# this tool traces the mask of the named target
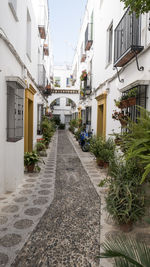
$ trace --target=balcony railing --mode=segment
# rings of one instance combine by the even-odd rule
[[[90,50],[91,47],[93,42],[93,23],[88,23],[85,34],[85,51]]]
[[[51,85],[49,84],[42,90],[44,95],[48,96],[52,94],[52,92]]]
[[[84,82],[84,92],[85,96],[90,95],[92,90],[90,89],[92,88],[91,83],[91,78],[89,75],[86,80]]]
[[[144,46],[141,46],[141,21],[140,17],[136,17],[135,13],[130,14],[130,10],[128,9],[122,18],[115,30],[114,35],[114,66],[117,67],[122,67],[126,64],[134,57],[143,50]]]
[[[46,84],[46,72],[43,64],[39,64],[38,67],[38,83],[39,87],[44,89]]]
[[[39,9],[38,25],[38,26],[41,39],[46,39],[46,15],[45,8],[44,6],[40,6]]]

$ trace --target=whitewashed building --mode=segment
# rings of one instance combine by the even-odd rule
[[[47,101],[41,92],[40,81],[38,67],[44,62],[47,68],[45,78],[46,82],[50,83],[50,63],[45,59],[44,48],[44,44],[51,44],[45,42],[49,40],[47,36],[48,33],[46,29],[46,36],[42,37],[41,31],[41,26],[48,30],[48,20],[41,23],[39,21],[39,3],[42,3],[48,15],[48,1],[14,0],[2,0],[0,3],[0,91],[1,95],[0,100],[0,119],[1,123],[0,134],[0,193],[3,193],[7,191],[13,191],[21,181],[24,175],[24,151],[31,151],[36,141],[37,135],[38,113],[38,105],[46,106]]]
[[[52,94],[48,99],[49,105],[51,110],[53,114],[53,116],[56,116],[60,118],[61,123],[65,124],[67,129],[69,127],[69,123],[72,118],[72,111],[74,110],[78,111],[77,106],[78,108],[79,98],[79,88],[75,88],[74,84],[73,83],[72,74],[70,66],[67,66],[63,65],[61,66],[54,66],[54,89],[52,90]]]
[[[83,120],[87,124],[91,125],[90,129],[94,129],[95,134],[109,137],[108,136],[114,131],[119,133],[121,129],[121,125],[119,121],[112,119],[113,109],[124,114],[128,113],[133,120],[136,120],[137,112],[134,104],[120,110],[115,106],[114,99],[118,100],[122,95],[126,95],[132,89],[136,89],[136,104],[145,107],[150,110],[149,98],[150,90],[150,60],[150,38],[149,15],[147,14],[142,15],[138,18],[136,18],[135,14],[129,14],[129,9],[125,10],[123,4],[118,0],[111,1],[107,0],[88,0],[78,42],[77,49],[74,59],[73,68],[73,74],[76,80],[76,87],[80,87],[80,102],[78,107]],[[85,81],[81,81],[82,77],[82,71],[86,71],[87,76]]]

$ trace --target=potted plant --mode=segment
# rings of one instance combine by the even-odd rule
[[[97,163],[100,167],[108,167],[109,162],[110,160],[114,155],[115,146],[113,140],[109,138],[109,139],[105,141],[102,137],[93,137],[90,142],[90,151],[95,155]]]
[[[131,89],[128,93],[128,105],[131,106],[136,105],[136,98],[137,92],[137,88],[135,88]]]
[[[81,75],[80,78],[81,81],[85,81],[87,78],[87,71],[85,70],[83,70]]]
[[[145,200],[143,187],[140,184],[141,174],[136,163],[133,161],[120,161],[117,157],[111,161],[109,168],[109,174],[110,176],[108,193],[105,199],[106,201],[106,208],[109,213],[112,217],[119,225],[121,230],[125,232],[131,231],[133,223],[137,221],[142,218],[145,213]]]
[[[113,115],[112,113],[112,118],[115,120],[119,120],[123,128],[124,127],[127,125],[129,113],[124,114],[126,113],[123,111],[119,112],[115,110],[114,111]]]
[[[39,159],[39,158],[36,152],[34,151],[30,152],[25,152],[24,155],[24,164],[28,171],[29,172],[33,172],[35,167],[35,164],[38,163]]]

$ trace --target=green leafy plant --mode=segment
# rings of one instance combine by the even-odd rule
[[[132,238],[124,235],[119,235],[116,237],[108,237],[104,243],[102,245],[103,252],[100,254],[99,258],[114,258],[115,262],[114,267],[135,267],[133,266],[142,267],[149,267],[150,265],[150,248],[145,244],[141,242],[138,242]]]
[[[81,76],[80,75],[80,80],[83,81],[87,79],[87,71],[85,70],[83,70]]]
[[[129,90],[128,95],[127,93],[128,97],[129,98],[136,97],[137,93],[137,88],[132,88],[134,89]]]
[[[139,1],[135,0],[137,1],[133,0],[119,0],[125,4],[125,8],[131,7],[130,8],[131,12],[135,12],[137,16],[138,16],[143,13],[148,13],[150,10],[150,1],[148,0],[137,0]]]
[[[69,129],[73,134],[75,132],[75,128],[79,127],[78,126],[78,120],[76,119],[72,119],[69,123],[70,126]]]
[[[141,169],[143,172],[141,182],[142,184],[148,176],[149,178],[150,170],[150,112],[138,106],[137,111],[139,115],[137,119],[137,123],[130,120],[127,127],[127,133],[122,136],[123,141],[125,145],[126,150],[125,151],[125,156],[127,160],[135,159],[138,163],[140,165]]]
[[[64,128],[65,130],[65,124],[61,123],[60,122],[59,129],[63,130]]]
[[[115,146],[113,140],[109,138],[108,140],[105,140],[101,137],[93,137],[92,139],[91,137],[90,144],[90,150],[95,156],[97,158],[105,162],[109,162],[111,158],[115,157],[114,156]]]
[[[24,165],[27,166],[34,164],[35,165],[39,160],[39,158],[36,152],[34,151],[30,152],[25,152],[24,155]]]
[[[138,220],[145,214],[145,203],[144,190],[140,183],[141,175],[138,168],[137,164],[133,161],[129,161],[119,160],[118,158],[114,158],[110,163],[109,170],[109,174],[111,177],[109,181],[109,188],[108,193],[106,197],[106,208],[109,213],[113,218],[116,221],[120,224],[124,224],[136,222]]]
[[[35,147],[36,151],[38,152],[46,149],[45,144],[42,142],[37,142],[36,146]]]

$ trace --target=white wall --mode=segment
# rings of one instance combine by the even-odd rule
[[[29,85],[31,84],[38,93],[38,95],[35,94],[34,109],[34,131],[33,142],[35,145],[37,133],[37,104],[47,103],[41,95],[37,87],[38,77],[38,48],[41,48],[42,54],[43,52],[41,46],[42,42],[39,36],[38,26],[36,14],[36,5],[38,1],[24,0],[17,0],[17,8],[16,12],[18,20],[16,20],[8,3],[8,1],[3,0],[1,1],[0,18],[0,88],[0,122],[1,120],[0,137],[1,140],[0,145],[0,193],[4,193],[6,191],[13,191],[21,181],[24,175],[24,137],[22,140],[12,143],[7,141],[7,95],[6,76],[10,76],[12,77],[16,76]],[[27,38],[26,34],[27,26],[27,9],[31,19],[31,58],[28,57],[26,51]],[[50,75],[51,59],[46,58],[44,62],[48,77],[48,79]],[[46,8],[48,14],[47,0],[43,0]],[[29,71],[25,72],[24,66]],[[6,43],[3,39],[2,38],[6,39]]]
[[[87,96],[86,99],[79,101],[79,105],[82,109],[89,105],[90,99],[92,104],[92,128],[94,129],[94,133],[96,134],[97,128],[97,102],[95,98],[101,94],[107,91],[107,98],[106,129],[106,133],[107,137],[111,134],[114,129],[115,133],[120,131],[120,122],[112,120],[112,114],[114,109],[117,109],[114,104],[114,99],[118,99],[121,95],[121,92],[130,88],[132,88],[132,84],[142,83],[149,85],[150,77],[150,65],[149,61],[150,55],[150,34],[148,30],[149,16],[148,14],[142,15],[141,28],[141,41],[144,46],[145,50],[138,55],[139,63],[140,66],[144,66],[144,71],[138,71],[136,65],[135,58],[132,60],[125,66],[121,69],[120,78],[124,79],[124,83],[120,83],[117,77],[116,70],[113,69],[114,53],[114,35],[113,37],[112,58],[112,62],[107,65],[108,42],[108,35],[107,31],[111,23],[113,23],[113,30],[115,29],[125,12],[123,4],[119,0],[115,0],[111,2],[110,0],[100,1],[93,0],[88,0],[84,17],[78,41],[76,53],[73,62],[72,72],[74,73],[75,69],[77,69],[77,75],[76,88],[79,88],[80,84],[80,76],[84,68],[88,71],[89,63],[91,59],[93,64],[92,71],[92,93],[90,97]],[[80,63],[81,48],[81,44],[84,43],[85,34],[85,30],[91,14],[92,10],[94,10],[94,17],[93,42],[92,46],[90,50],[86,52],[86,59],[84,63]],[[148,87],[147,97],[150,97],[150,88]],[[150,110],[150,105],[147,98],[147,109]]]

